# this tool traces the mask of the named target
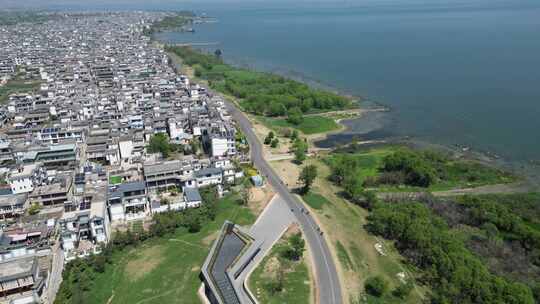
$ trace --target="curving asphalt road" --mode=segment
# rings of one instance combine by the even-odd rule
[[[300,211],[306,209],[298,198],[289,192],[288,188],[284,185],[279,177],[265,160],[263,156],[262,147],[252,128],[252,124],[246,116],[231,103],[227,101],[226,105],[229,111],[238,124],[245,135],[250,146],[251,157],[254,164],[267,179],[267,180],[293,211],[304,234],[305,238],[309,245],[314,262],[316,283],[318,295],[319,303],[324,304],[342,304],[341,289],[335,265],[325,239],[321,236],[317,230],[317,225],[311,216]]]

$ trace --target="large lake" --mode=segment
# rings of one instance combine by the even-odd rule
[[[388,114],[378,113],[369,117],[345,123],[351,128],[347,133],[332,137],[322,145],[331,145],[335,141],[349,141],[352,133],[362,133],[367,138],[386,136],[410,136],[435,143],[467,145],[479,150],[494,152],[508,159],[517,161],[540,160],[540,0],[257,0],[115,0],[84,2],[69,0],[48,0],[59,8],[86,9],[190,9],[219,18],[219,23],[197,25],[195,34],[162,33],[159,38],[174,42],[216,42],[229,62],[275,72],[321,84],[389,106],[393,110]]]
[[[217,42],[227,61],[318,82],[387,105],[392,109],[391,114],[347,123],[352,130],[363,133],[383,128],[369,134],[412,136],[442,144],[462,144],[517,160],[540,159],[540,1],[481,1],[334,1],[327,3],[238,3],[194,6],[197,10],[218,18],[219,22],[195,26],[196,34],[160,33],[159,39],[176,42]],[[346,136],[336,136],[330,140],[349,140]]]

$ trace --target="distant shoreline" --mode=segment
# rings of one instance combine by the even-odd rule
[[[340,130],[325,133],[318,136],[313,136],[311,140],[315,147],[321,147],[318,145],[332,135],[358,137],[361,141],[373,142],[378,145],[383,144],[401,144],[416,147],[423,147],[441,150],[451,151],[456,154],[463,154],[470,158],[523,176],[527,179],[540,187],[540,164],[536,166],[530,163],[525,164],[520,161],[513,161],[489,152],[483,151],[470,146],[446,144],[431,142],[422,139],[415,136],[389,136],[371,137],[363,139],[361,137],[374,133],[380,133],[384,134],[383,127],[379,128],[380,132],[374,132],[358,133],[352,132],[343,122],[363,119],[374,111],[363,111],[362,115],[352,118],[340,119],[336,122],[341,126]],[[273,74],[301,82],[314,88],[328,91],[352,99],[360,109],[372,109],[383,109],[391,115],[398,115],[389,105],[371,100],[365,96],[347,93],[346,90],[337,88],[321,81],[297,72],[293,71],[284,72],[276,69],[272,70],[263,70],[256,68],[253,64],[239,63],[233,60],[227,60],[225,56],[225,62],[231,66],[261,72]],[[152,35],[152,39],[160,43],[165,44],[170,43]],[[336,141],[330,149],[338,148],[340,144]],[[207,52],[211,51],[208,48],[197,48]],[[381,124],[385,125],[385,121],[380,121]],[[173,33],[178,33],[174,31],[167,31]]]

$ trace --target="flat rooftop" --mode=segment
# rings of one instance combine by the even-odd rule
[[[31,276],[33,272],[37,266],[37,257],[29,257],[27,258],[21,258],[4,262],[0,262],[0,282],[4,282],[26,277]]]
[[[160,174],[158,173],[167,172],[181,170],[183,169],[182,162],[179,160],[174,160],[172,161],[168,161],[160,163],[152,164],[148,165],[144,165],[144,174],[147,175]]]

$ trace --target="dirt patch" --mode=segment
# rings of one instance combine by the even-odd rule
[[[295,188],[299,186],[298,181],[299,174],[302,167],[295,164],[290,160],[282,160],[280,161],[274,161],[270,163],[276,172],[288,187],[289,188]]]
[[[202,239],[201,243],[204,245],[208,246],[212,244],[217,238],[219,235],[220,231],[217,231],[209,235]]]
[[[283,236],[284,238],[288,238],[293,235],[301,232],[300,228],[298,224],[299,223],[292,223],[285,232]]]
[[[255,188],[255,187],[250,189],[250,196],[251,200],[256,201],[254,202],[263,200],[265,195],[264,190],[265,189],[259,188]]]
[[[266,185],[268,186],[262,187],[252,187],[250,190],[250,201],[248,207],[254,215],[258,215],[262,212],[269,202],[274,196],[274,193],[270,186]]]
[[[275,148],[272,148],[268,145],[263,145],[263,149],[265,158],[270,158],[274,155],[288,154],[291,148],[290,139],[282,136],[275,131],[274,132],[279,141],[279,145]],[[265,138],[268,134],[272,130],[264,125],[251,115],[247,116],[251,122],[256,135],[262,144]]]
[[[281,264],[277,256],[272,256],[265,265],[264,268],[265,271],[263,275],[267,277],[274,278],[279,270],[281,266]]]
[[[128,262],[125,267],[125,271],[127,276],[133,281],[135,281],[141,278],[146,274],[150,272],[158,266],[164,259],[163,255],[164,249],[162,246],[153,246],[141,250],[137,254],[136,258]]]
[[[192,273],[193,272],[197,272],[200,271],[201,268],[199,266],[195,266],[191,268]]]

